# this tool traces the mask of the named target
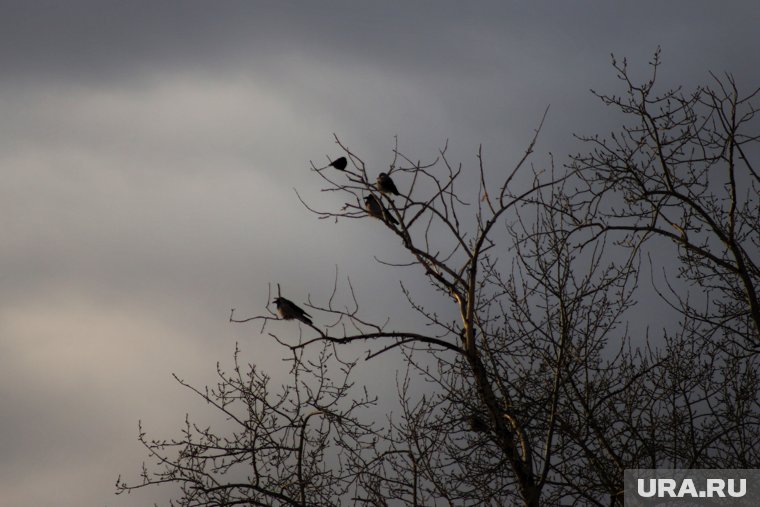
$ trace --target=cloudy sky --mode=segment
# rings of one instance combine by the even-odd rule
[[[113,484],[118,474],[134,480],[145,456],[136,439],[139,419],[153,436],[175,436],[187,412],[202,413],[205,408],[171,379],[172,371],[199,386],[211,380],[217,360],[229,364],[236,341],[247,359],[265,366],[276,377],[285,371],[281,352],[254,328],[227,323],[230,307],[243,316],[264,312],[268,283],[280,283],[286,295],[297,301],[329,294],[336,266],[352,279],[359,296],[382,315],[393,313],[397,322],[414,325],[398,304],[400,275],[374,263],[373,254],[397,255],[399,246],[362,221],[335,223],[317,220],[300,205],[292,189],[323,208],[340,206],[339,197],[321,193],[318,179],[308,170],[310,159],[320,164],[336,153],[334,132],[372,168],[388,167],[395,136],[410,159],[431,159],[448,139],[451,159],[471,165],[480,142],[491,167],[507,166],[518,159],[547,105],[551,105],[537,156],[551,152],[559,163],[580,149],[571,133],[606,133],[617,121],[588,90],[621,91],[610,66],[610,53],[626,57],[643,81],[651,54],[660,45],[663,51],[662,83],[692,86],[709,81],[708,71],[731,71],[746,90],[760,85],[757,1],[513,2],[354,2],[4,1],[0,5],[0,449],[0,506],[139,506],[164,498],[160,489],[115,498]]]

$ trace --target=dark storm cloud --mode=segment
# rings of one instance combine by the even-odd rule
[[[540,60],[558,64],[569,58],[591,61],[589,52],[651,52],[659,43],[677,47],[686,42],[700,58],[718,55],[729,60],[745,58],[756,16],[753,2],[731,2],[730,7],[712,2],[644,2],[611,4],[607,2],[540,2],[513,4],[502,2],[477,2],[464,9],[459,2],[372,3],[340,2],[301,3],[285,2],[210,2],[90,1],[60,2],[52,0],[32,2],[4,2],[0,28],[0,59],[3,63],[3,78],[52,75],[84,80],[112,77],[127,79],[158,69],[224,69],[239,62],[264,61],[275,63],[283,54],[294,53],[356,65],[392,67],[469,77],[477,73],[521,72],[520,67],[502,68],[503,63],[526,64]]]
[[[377,54],[395,53],[398,62],[412,62],[415,67],[425,67],[431,63],[412,54],[396,52],[401,48],[417,47],[430,56],[439,52],[438,60],[455,57],[457,44],[435,36],[441,33],[457,34],[452,29],[457,21],[449,17],[445,6],[420,15],[413,6],[356,5],[352,3],[300,4],[273,2],[144,2],[81,1],[72,3],[44,2],[14,2],[6,5],[3,12],[0,57],[4,63],[5,79],[21,76],[55,76],[85,81],[110,78],[127,79],[159,69],[186,69],[194,67],[212,71],[226,68],[235,63],[276,63],[278,58],[287,53],[301,53],[338,60],[352,54],[367,65],[376,65]]]
[[[369,131],[370,137],[409,133],[410,118],[368,118],[367,113],[344,119],[341,109],[373,108],[395,102],[401,112],[405,101],[420,104],[415,92],[423,94],[428,114],[423,123],[445,124],[450,133],[436,133],[437,143],[448,137],[472,144],[483,142],[489,145],[519,133],[504,128],[504,118],[517,116],[536,121],[548,103],[555,107],[549,127],[566,132],[583,126],[578,120],[593,102],[586,90],[616,84],[609,63],[609,52],[627,57],[646,74],[645,63],[659,44],[664,46],[664,78],[679,82],[705,78],[707,70],[749,73],[755,20],[753,2],[733,2],[729,8],[714,2],[645,2],[627,3],[591,2],[545,2],[531,3],[479,2],[463,8],[459,2],[372,3],[340,2],[301,3],[265,2],[166,2],[11,2],[5,9],[0,24],[0,58],[4,68],[0,80],[32,82],[37,86],[59,87],[67,81],[89,86],[128,86],[133,81],[166,79],[168,75],[245,76],[305,101],[296,105],[307,112],[315,99],[337,116],[326,131]],[[395,126],[396,132],[371,131],[384,122]],[[481,139],[462,139],[470,132],[477,132]],[[360,81],[370,74],[372,81]]]

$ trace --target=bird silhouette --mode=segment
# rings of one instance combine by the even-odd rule
[[[376,182],[376,188],[380,191],[387,194],[389,193],[394,195],[401,196],[395,184],[389,175],[385,172],[381,172],[378,176]]]
[[[331,166],[339,170],[344,170],[347,166],[347,161],[346,157],[341,157],[337,159],[330,163],[330,167]]]
[[[488,423],[477,414],[472,414],[466,417],[466,419],[469,427],[471,431],[476,432],[485,432],[489,431]]]
[[[312,320],[308,317],[312,317],[293,302],[283,297],[278,297],[273,300],[277,308],[277,312],[282,319],[287,320],[291,320],[296,319],[309,325],[313,325]]]
[[[371,193],[364,198],[365,208],[370,216],[390,223],[398,226],[398,221],[394,218],[383,204],[379,201],[375,195]]]

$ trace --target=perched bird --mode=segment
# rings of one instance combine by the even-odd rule
[[[386,172],[382,172],[377,176],[376,187],[381,192],[388,194],[388,193],[399,196],[401,195],[398,190],[390,176]]]
[[[489,431],[489,427],[486,421],[476,414],[472,414],[466,417],[466,419],[469,427],[471,431],[476,432],[485,432]]]
[[[337,159],[330,163],[330,167],[331,166],[339,170],[344,170],[347,166],[347,161],[346,157],[341,157]]]
[[[287,320],[297,319],[309,325],[313,325],[312,320],[308,317],[312,317],[293,302],[283,297],[278,297],[273,300],[275,304],[279,315],[282,319]]]
[[[377,198],[374,194],[369,194],[364,199],[365,207],[369,215],[398,226],[398,221],[394,218],[381,202]]]

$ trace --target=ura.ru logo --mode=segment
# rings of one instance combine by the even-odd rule
[[[649,498],[654,497],[665,498],[663,497],[680,498],[689,497],[693,498],[742,497],[746,494],[746,479],[705,479],[705,486],[702,490],[698,488],[693,479],[687,478],[680,481],[668,478],[652,478],[648,479],[638,478],[637,492],[640,497]]]

